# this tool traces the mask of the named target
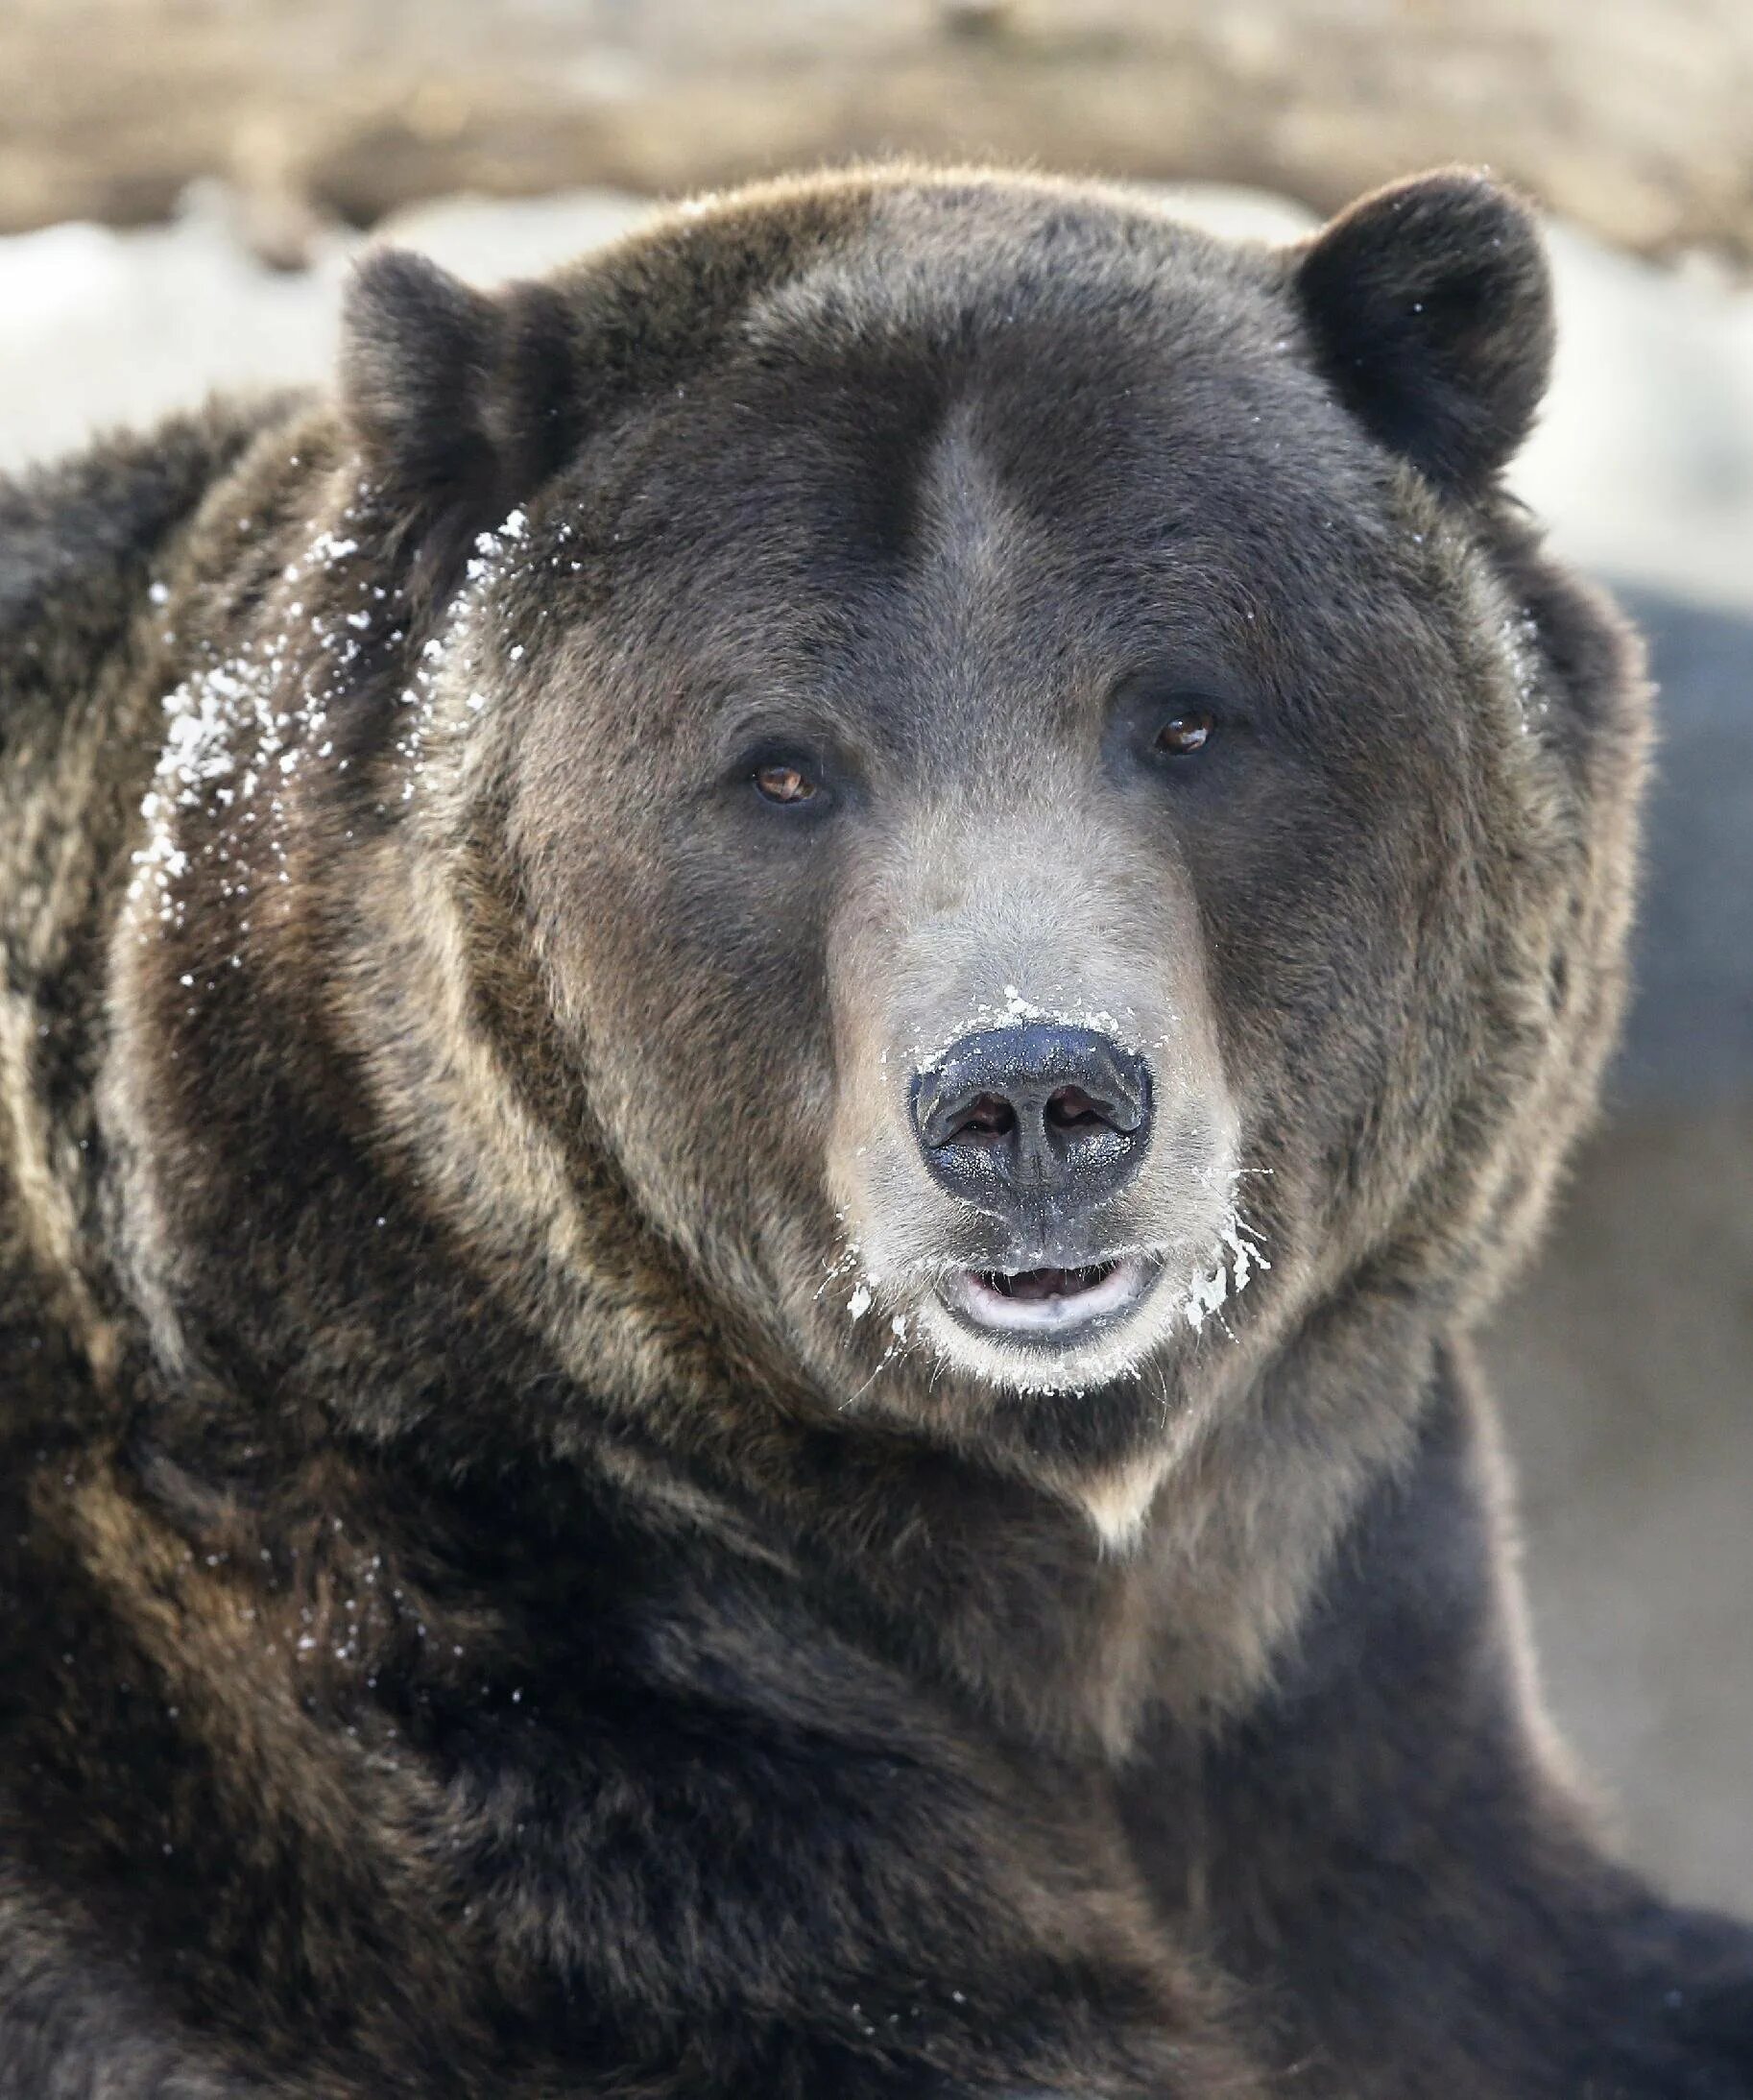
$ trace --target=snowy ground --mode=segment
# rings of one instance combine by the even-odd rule
[[[1637,1004],[1610,1122],[1586,1155],[1549,1253],[1501,1325],[1489,1355],[1525,1469],[1529,1571],[1553,1696],[1591,1763],[1622,1796],[1630,1848],[1696,1895],[1744,1903],[1753,1862],[1753,953],[1745,928],[1753,890],[1753,293],[1628,260],[1562,225],[1550,230],[1562,322],[1558,373],[1548,411],[1516,478],[1564,552],[1622,588],[1651,635],[1664,692],[1666,754],[1655,804]],[[358,240],[337,232],[319,239],[312,269],[293,276],[266,271],[244,251],[225,191],[203,187],[173,227],[126,234],[72,224],[0,242],[0,468],[51,456],[98,428],[195,400],[206,388],[322,379],[332,358],[337,292]],[[594,190],[516,205],[458,199],[408,210],[378,230],[483,283],[541,269],[637,223],[640,202]],[[1294,207],[1248,192],[1178,192],[1190,214],[1230,230],[1287,235],[1308,223]]]

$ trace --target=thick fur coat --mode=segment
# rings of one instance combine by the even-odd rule
[[[8,2100],[692,2100],[1107,2095],[1113,2100],[1722,2100],[1753,2093],[1753,1943],[1738,1926],[1672,1909],[1607,1858],[1540,1708],[1524,1638],[1494,1432],[1467,1336],[1528,1244],[1616,1026],[1647,723],[1639,654],[1612,609],[1552,564],[1497,481],[1539,403],[1551,335],[1545,264],[1522,206],[1460,173],[1385,191],[1290,251],[1224,246],[1101,188],[905,168],[779,185],[691,207],[555,278],[486,298],[395,253],[358,275],[336,398],[215,407],[0,490],[0,2092]],[[1057,1086],[1036,1130],[1057,1181],[996,1195],[1017,1063],[936,1128],[956,1070],[1027,1045],[1134,1078]],[[1017,1308],[1089,1293],[1102,1312],[1042,1343]]]

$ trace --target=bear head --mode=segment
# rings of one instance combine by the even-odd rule
[[[1644,714],[1635,659],[1610,613],[1546,563],[1498,480],[1537,408],[1551,351],[1550,290],[1529,214],[1497,186],[1455,172],[1390,188],[1287,250],[1219,243],[1124,191],[900,168],[777,186],[691,206],[549,280],[485,296],[394,252],[366,261],[348,301],[340,422],[309,437],[298,513],[319,540],[228,603],[305,697],[276,734],[276,812],[254,831],[173,766],[155,874],[175,888],[231,850],[262,881],[200,935],[178,899],[136,913],[188,966],[156,970],[159,1026],[187,1051],[170,1097],[200,1062],[186,992],[228,947],[301,986],[286,1026],[324,1043],[303,1082],[409,1203],[436,1261],[468,1268],[468,1320],[510,1305],[575,1404],[639,1415],[756,1388],[781,1412],[973,1452],[1080,1499],[1111,1541],[1132,1535],[1167,1473],[1208,1464],[1235,1434],[1386,1450],[1400,1414],[1358,1332],[1419,1345],[1480,1309],[1524,1243],[1594,1084],[1616,1011]],[[344,1365],[358,1330],[345,1298],[396,1238],[398,1209],[372,1190],[389,1224],[300,1293],[302,1325]],[[186,1250],[238,1235],[235,1212],[154,1184],[160,1238]],[[1282,1366],[1299,1349],[1338,1365],[1318,1406],[1281,1407]],[[420,1329],[425,1418],[443,1417],[446,1329],[435,1298]],[[153,1286],[173,1326],[203,1285],[194,1254]],[[408,1254],[388,1300],[426,1306],[427,1280]],[[133,1098],[141,1127],[175,1112]]]

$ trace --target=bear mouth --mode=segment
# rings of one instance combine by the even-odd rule
[[[1069,1339],[1113,1322],[1129,1313],[1148,1289],[1156,1266],[1141,1256],[1127,1255],[1080,1267],[953,1271],[942,1292],[949,1311],[965,1324],[983,1332],[1029,1340]]]

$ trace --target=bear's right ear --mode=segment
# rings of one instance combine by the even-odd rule
[[[1508,460],[1527,435],[1549,376],[1554,339],[1550,279],[1537,228],[1527,207],[1485,177],[1457,169],[1401,181],[1357,202],[1314,237],[1296,259],[1294,281],[1324,375],[1341,400],[1375,436],[1445,487],[1476,494]]]
[[[476,533],[494,524],[560,466],[571,440],[571,338],[564,307],[548,286],[527,283],[492,297],[471,289],[416,253],[386,249],[364,258],[352,277],[343,306],[340,393],[344,420],[370,478],[403,519],[415,553],[413,589],[439,592],[448,584]]]

